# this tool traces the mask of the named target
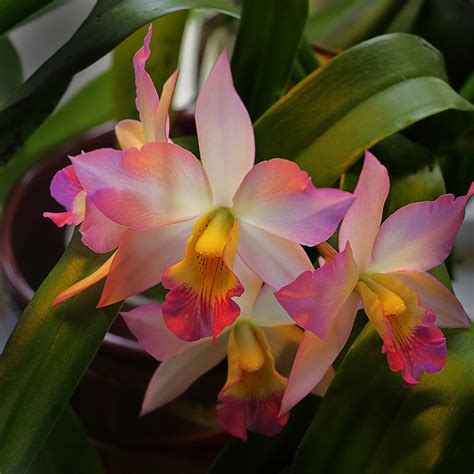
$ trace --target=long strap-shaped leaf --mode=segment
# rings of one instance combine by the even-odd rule
[[[359,158],[364,150],[394,133],[424,118],[449,109],[474,111],[473,106],[463,99],[447,84],[442,59],[439,52],[421,38],[406,34],[392,34],[374,38],[348,50],[315,71],[269,109],[255,124],[257,147],[257,161],[277,156],[294,160],[310,174],[315,185],[327,185],[332,183]]]
[[[81,244],[80,235],[76,234],[72,242],[52,273],[48,276],[23,314],[7,344],[0,359],[0,473],[5,474],[17,474],[25,471],[41,446],[96,352],[112,322],[118,309],[117,305],[100,310],[95,309],[101,289],[96,287],[54,309],[50,306],[58,293],[99,266],[104,261],[104,256],[93,254]]]
[[[194,8],[210,9],[235,16],[239,13],[232,0],[98,0],[97,4],[79,29],[67,43],[44,64],[33,75],[0,113],[0,162],[8,161],[16,150],[55,107],[73,75],[91,64],[110,51],[137,29],[155,19],[172,12]]]
[[[321,405],[297,453],[293,471],[295,474],[356,473],[373,474],[382,472],[388,474],[410,473],[417,474],[435,472],[437,464],[443,464],[446,456],[454,463],[452,472],[463,473],[473,472],[473,455],[474,357],[474,330],[446,330],[448,341],[448,360],[445,369],[436,375],[422,377],[420,384],[414,387],[404,387],[399,375],[390,372],[386,364],[385,356],[381,354],[381,340],[369,324],[352,347],[339,369],[336,377]]]
[[[255,120],[281,96],[290,75],[302,37],[308,13],[308,0],[243,0],[240,25],[232,60],[232,68],[236,89],[246,106],[252,119]]]

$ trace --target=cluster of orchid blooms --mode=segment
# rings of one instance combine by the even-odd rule
[[[195,116],[201,160],[169,139],[169,110],[178,74],[174,73],[165,84],[160,99],[145,68],[150,52],[151,27],[133,61],[140,121],[124,119],[115,128],[120,149],[100,149],[71,157],[72,164],[57,173],[51,184],[52,196],[67,209],[64,213],[44,213],[58,225],[79,224],[83,242],[97,253],[114,252],[102,267],[58,296],[55,305],[105,278],[105,284],[98,307],[110,305],[161,283],[169,290],[162,304],[154,302],[121,314],[131,331],[153,357],[161,361],[147,388],[141,413],[152,411],[181,395],[195,380],[227,357],[228,378],[218,397],[218,419],[229,433],[246,440],[248,430],[273,436],[283,428],[292,407],[311,392],[323,395],[333,375],[332,363],[347,342],[358,309],[362,307],[382,339],[390,370],[399,371],[406,384],[415,384],[423,371],[433,375],[446,365],[446,340],[438,327],[468,327],[469,320],[457,298],[426,271],[442,263],[449,254],[473,186],[465,197],[444,195],[434,201],[413,203],[398,210],[381,224],[383,208],[390,187],[386,168],[367,151],[359,182],[353,194],[330,188],[318,189],[295,163],[276,158],[254,165],[254,136],[250,118],[235,89],[226,52],[220,55],[197,98]],[[302,246],[316,246],[323,258],[316,270]],[[340,221],[339,253],[324,242],[336,231]]]

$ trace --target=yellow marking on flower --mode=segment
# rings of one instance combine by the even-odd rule
[[[265,335],[261,329],[246,321],[241,321],[234,326],[229,337],[228,348],[228,375],[226,383],[222,391],[227,396],[232,396],[240,400],[263,399],[275,393],[284,391],[288,380],[276,371],[274,358]]]
[[[387,333],[387,323],[389,323],[394,337],[401,343],[409,336],[413,328],[422,318],[424,313],[419,304],[419,299],[417,293],[400,280],[390,275],[375,273],[362,275],[356,288],[360,295],[367,315],[374,325],[379,333],[383,336]]]
[[[170,290],[163,306],[163,313],[168,327],[179,337],[186,340],[194,340],[211,335],[215,336],[236,319],[240,311],[238,306],[231,298],[242,294],[243,288],[232,270],[238,247],[239,233],[237,221],[227,209],[218,209],[201,217],[193,227],[192,234],[188,240],[183,260],[169,268],[163,276],[163,285]]]

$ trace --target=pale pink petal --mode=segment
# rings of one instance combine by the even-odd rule
[[[223,51],[211,71],[200,93],[196,103],[196,125],[202,162],[212,187],[214,202],[215,206],[226,206],[231,207],[233,196],[247,172],[252,168],[254,161],[255,148],[252,124],[248,112],[234,88],[227,52]]]
[[[302,274],[294,281],[281,289],[275,294],[276,298],[298,325],[312,332],[321,338],[325,338],[332,322],[336,315],[356,286],[359,278],[359,274],[351,250],[349,242],[345,250],[324,266],[314,271],[309,271]]]
[[[295,323],[290,317],[286,311],[277,300],[274,293],[275,291],[270,285],[264,285],[261,290],[255,303],[252,314],[252,322],[259,327],[269,327],[279,325],[290,325]]]
[[[143,415],[162,406],[178,397],[197,379],[202,375],[210,370],[223,360],[226,354],[228,332],[218,337],[214,346],[209,338],[192,343],[188,343],[189,349],[168,360],[162,362],[152,377],[146,391],[141,413]]]
[[[192,343],[185,342],[178,338],[169,330],[164,322],[160,303],[150,303],[126,312],[120,313],[130,330],[147,352],[159,361],[167,360],[190,348]]]
[[[470,325],[470,321],[461,304],[454,294],[435,278],[430,274],[423,272],[395,272],[391,274],[402,281],[418,293],[421,305],[436,314],[436,325],[441,327],[460,328],[468,328]]]
[[[234,197],[234,212],[238,218],[280,237],[285,238],[304,245],[313,246],[326,240],[334,233],[340,221],[351,205],[354,200],[353,196],[337,189],[325,188],[315,188],[306,172],[301,170],[295,163],[281,159],[273,159],[258,164],[250,170],[243,180]]]
[[[71,297],[76,295],[95,284],[107,276],[113,261],[115,254],[114,254],[103,264],[96,271],[91,274],[68,288],[59,294],[56,298],[53,303],[53,307],[63,302]]]
[[[307,395],[312,392],[316,385],[321,381],[344,346],[349,338],[357,311],[357,307],[359,299],[357,293],[353,292],[343,305],[334,319],[325,339],[321,340],[310,331],[305,331],[303,340],[298,350],[282,401],[281,414],[287,413],[300,401]]]
[[[397,271],[426,271],[442,263],[450,253],[457,232],[464,218],[465,206],[469,198],[474,192],[474,184],[472,184],[467,195],[456,198],[451,194],[444,194],[434,201],[415,202],[396,211],[382,224],[374,245],[370,271],[383,273]]]
[[[369,264],[375,239],[381,223],[384,204],[388,194],[390,184],[387,170],[370,152],[366,152],[364,163],[354,195],[357,199],[346,214],[341,226],[339,236],[339,249],[344,248],[347,242],[351,243],[354,258],[362,273]]]
[[[121,120],[115,127],[115,131],[116,137],[121,149],[123,150],[134,147],[140,149],[145,143],[145,137],[142,123],[136,120]]]
[[[144,232],[128,231],[124,237],[116,254],[99,303],[99,307],[109,305],[141,292],[161,282],[163,272],[169,266],[179,261],[184,253],[186,242],[191,233],[194,220],[150,231]]]
[[[89,247],[97,253],[105,253],[113,250],[118,247],[127,229],[127,228],[112,221],[99,211],[89,198],[86,201],[86,212],[80,229],[83,243]]]
[[[309,270],[313,269],[311,262],[301,246],[291,241],[276,236],[243,221],[239,221],[240,239],[238,253],[243,260],[249,267],[254,272],[265,282],[274,288],[278,289],[292,281],[303,272]]]
[[[149,47],[152,34],[152,27],[150,24],[147,34],[144,39],[144,45],[134,54],[133,63],[135,71],[136,95],[136,106],[140,116],[140,120],[143,126],[145,141],[152,142],[157,140],[156,115],[159,103],[159,98],[152,80],[145,68],[146,64],[151,52]]]
[[[333,367],[331,366],[325,374],[318,384],[313,390],[311,393],[318,396],[322,398],[325,396],[328,389],[335,377],[336,373]]]
[[[163,87],[162,96],[158,108],[156,118],[156,131],[157,129],[156,141],[167,141],[169,134],[169,119],[168,115],[177,81],[179,73],[178,69],[168,78]]]
[[[77,223],[74,214],[71,212],[67,211],[65,212],[44,212],[42,216],[52,220],[58,227],[62,227],[66,225],[74,225]]]
[[[179,222],[186,221],[207,211],[211,206],[209,185],[201,164],[191,153],[176,145],[169,143],[151,143],[143,146],[140,151],[133,148],[121,152],[110,149],[101,149],[72,158],[76,172],[88,195],[100,211],[115,222],[137,230],[149,230]]]
[[[233,299],[239,305],[241,312],[240,318],[246,318],[251,316],[258,296],[263,283],[260,277],[257,276],[243,261],[239,256],[236,256],[234,263],[233,271],[244,288],[244,293],[240,296]]]

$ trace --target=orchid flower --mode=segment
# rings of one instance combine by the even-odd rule
[[[178,70],[164,84],[162,96],[160,100],[151,78],[145,69],[147,61],[150,55],[150,45],[152,30],[151,24],[142,47],[138,50],[133,59],[136,87],[136,105],[139,112],[140,120],[123,120],[116,125],[115,131],[118,142],[123,151],[132,147],[141,148],[146,142],[169,141],[169,123],[168,114],[178,75]],[[116,249],[128,228],[114,222],[104,215],[94,204],[87,194],[72,165],[57,172],[51,183],[51,194],[57,201],[65,207],[67,211],[57,213],[45,212],[44,216],[49,218],[59,227],[66,225],[79,225],[83,242],[97,253],[104,253]],[[104,276],[111,263],[110,258],[95,277]]]
[[[354,195],[358,198],[344,218],[339,235],[339,248],[344,250],[340,253],[323,251],[327,263],[315,271],[303,273],[293,282],[278,291],[276,297],[294,320],[306,330],[292,370],[282,404],[283,414],[305,396],[312,384],[316,383],[344,346],[350,334],[360,300],[370,321],[383,340],[382,352],[386,354],[391,371],[400,371],[406,384],[413,385],[423,372],[433,374],[443,369],[446,359],[446,344],[444,335],[436,325],[447,327],[469,327],[469,320],[459,301],[450,291],[427,272],[442,263],[450,253],[456,233],[464,217],[464,208],[474,189],[473,184],[467,195],[456,198],[450,194],[443,195],[434,201],[412,203],[396,211],[381,224],[383,208],[389,189],[389,178],[386,168],[367,151],[363,168]]]
[[[247,290],[242,297],[236,299],[242,313],[236,321],[218,336],[213,345],[211,337],[192,342],[185,342],[175,336],[164,323],[162,307],[159,303],[151,303],[121,314],[128,326],[146,350],[161,363],[151,379],[144,398],[141,414],[145,414],[162,406],[179,396],[198,378],[222,361],[227,355],[228,371],[227,381],[218,396],[219,405],[217,416],[224,429],[233,435],[245,440],[248,430],[267,435],[277,434],[287,422],[288,415],[279,415],[281,398],[287,383],[287,375],[303,333],[294,323],[273,297],[273,289],[266,285],[262,287],[262,281],[237,257],[234,270]],[[313,392],[322,397],[335,373],[330,367],[325,377]]]
[[[111,264],[99,306],[105,306],[125,299],[161,282],[169,290],[162,308],[163,318],[168,328],[181,339],[191,341],[210,336],[215,337],[238,318],[240,310],[233,298],[243,294],[244,288],[232,269],[237,254],[264,281],[277,289],[313,266],[300,244],[312,246],[325,240],[332,234],[354,199],[352,195],[336,189],[316,189],[308,175],[292,162],[282,159],[274,159],[254,165],[255,146],[252,124],[246,109],[234,88],[228,58],[224,51],[216,62],[199,95],[196,106],[196,123],[202,162],[188,151],[174,144],[158,142],[122,151],[107,149],[97,150],[72,158],[74,169],[89,198],[102,213],[116,223],[134,230],[126,233]],[[90,284],[92,278],[65,292],[67,297]]]

